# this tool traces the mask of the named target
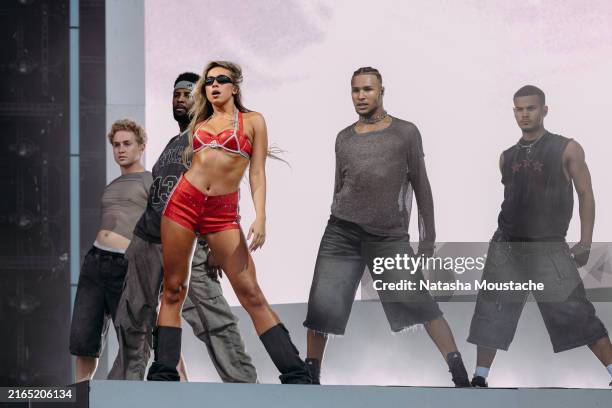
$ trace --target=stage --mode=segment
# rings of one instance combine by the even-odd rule
[[[77,403],[56,404],[52,405],[78,408],[132,408],[136,407],[157,408],[210,407],[238,408],[251,407],[286,407],[297,408],[328,407],[397,407],[401,406],[434,408],[441,407],[470,407],[522,408],[527,407],[550,408],[577,407],[583,408],[612,406],[612,391],[604,389],[517,388],[460,389],[437,387],[361,386],[328,385],[318,386],[266,384],[179,383],[161,383],[126,381],[92,381],[77,385]]]

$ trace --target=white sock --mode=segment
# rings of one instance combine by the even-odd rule
[[[611,364],[606,367],[611,376],[612,376],[612,364]]]
[[[489,373],[490,368],[485,367],[477,366],[475,370],[475,376],[479,376],[485,378],[487,378]]]

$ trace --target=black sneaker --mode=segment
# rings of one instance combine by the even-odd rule
[[[318,359],[306,358],[305,363],[308,370],[312,378],[312,384],[316,385],[320,385],[320,362]]]
[[[449,371],[452,376],[452,380],[456,387],[471,387],[466,369],[462,360],[460,352],[452,352],[447,355],[447,362],[449,367]]]
[[[488,385],[485,378],[481,376],[474,376],[472,380],[471,381],[471,385],[472,387],[481,388],[486,388],[489,386]]]

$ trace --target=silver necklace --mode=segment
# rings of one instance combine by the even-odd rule
[[[541,135],[535,140],[529,144],[528,145],[522,144],[521,145],[520,141],[518,142],[519,148],[524,149],[526,149],[526,153],[528,157],[528,159],[531,155],[532,151],[543,137],[546,133],[546,132]]]

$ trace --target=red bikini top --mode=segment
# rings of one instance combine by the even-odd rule
[[[242,113],[236,109],[236,113],[234,117],[234,127],[232,128],[223,130],[215,135],[201,127],[207,122],[202,122],[196,129],[194,133],[193,144],[193,149],[194,153],[206,147],[215,148],[221,148],[229,152],[238,154],[250,160],[253,148],[251,142],[243,130],[243,122]]]

